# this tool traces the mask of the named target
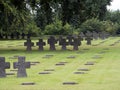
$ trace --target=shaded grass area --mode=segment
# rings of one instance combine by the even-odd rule
[[[120,90],[120,85],[119,87],[120,81],[120,69],[119,71],[120,65],[119,66],[120,60],[120,54],[119,56],[120,50],[120,43],[118,43],[114,46],[110,46],[110,44],[112,44],[120,39],[119,37],[111,37],[105,40],[94,40],[92,43],[92,45],[100,44],[97,46],[87,46],[85,41],[82,42],[82,46],[79,47],[79,51],[72,51],[72,46],[67,46],[68,50],[64,51],[60,50],[61,47],[57,45],[57,51],[49,51],[49,45],[45,46],[45,51],[40,52],[36,49],[39,47],[33,47],[33,51],[29,52],[25,51],[25,47],[20,45],[23,45],[24,40],[22,40],[16,41],[18,40],[10,41],[0,41],[0,56],[4,56],[6,59],[6,61],[11,63],[11,68],[5,71],[7,72],[7,73],[12,71],[9,70],[13,70],[13,62],[17,62],[17,59],[10,59],[10,57],[12,57],[16,55],[22,56],[26,56],[26,61],[36,62],[40,62],[41,63],[34,66],[31,66],[31,68],[27,70],[28,77],[26,78],[17,78],[16,75],[10,76],[5,77],[7,78],[0,78],[0,90],[50,90]],[[87,73],[85,74],[74,74],[74,72],[78,72],[78,68],[79,70],[81,68],[86,68],[90,70],[85,72]],[[46,69],[54,69],[54,71],[51,71],[51,74],[44,75],[40,74],[37,73],[42,72]],[[29,85],[27,86],[19,85],[24,82],[33,82],[36,84],[34,85]],[[79,84],[73,85],[63,85],[63,82],[76,82]],[[56,66],[57,62],[58,64],[60,62],[67,62],[65,65],[61,66]],[[83,65],[87,62],[94,62],[94,65]],[[42,58],[47,55],[53,55],[52,57],[48,58]],[[70,56],[75,56],[75,58],[66,58]],[[102,58],[92,58],[98,56]],[[32,41],[37,42],[37,39]],[[103,42],[104,41],[104,43],[100,43]]]

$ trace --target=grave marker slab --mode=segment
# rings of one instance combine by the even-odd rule
[[[55,71],[55,69],[46,69],[43,71]]]
[[[9,69],[10,67],[10,63],[9,62],[5,62],[5,57],[0,57],[0,78],[6,77],[6,74],[5,69]]]
[[[79,83],[76,82],[63,82],[63,85],[75,85]]]
[[[94,65],[94,62],[86,62],[88,63],[84,64],[85,65]]]
[[[66,58],[71,59],[77,58],[74,56],[69,56]]]
[[[41,72],[38,74],[51,74],[51,72]]]
[[[74,74],[87,74],[84,72],[74,72]]]
[[[85,68],[82,68],[78,69],[78,71],[91,71],[89,69]]]
[[[22,85],[35,85],[35,83],[33,82],[26,82],[24,83],[20,84]]]
[[[30,62],[25,62],[25,57],[20,57],[19,55],[18,60],[18,62],[14,62],[13,65],[14,65],[14,69],[17,69],[18,67],[17,77],[27,77],[26,68],[30,68]]]

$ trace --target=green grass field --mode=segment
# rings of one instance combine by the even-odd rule
[[[70,50],[64,51],[60,51],[60,46],[56,45],[57,47],[57,51],[50,51],[48,50],[48,46],[45,47],[45,51],[40,52],[36,49],[39,47],[33,47],[33,51],[29,52],[25,51],[26,47],[22,46],[21,46],[25,40],[12,40],[0,41],[0,56],[4,56],[6,59],[6,61],[11,63],[11,68],[6,70],[7,73],[12,72],[13,68],[13,62],[17,62],[17,59],[10,59],[10,57],[12,57],[16,55],[22,56],[26,56],[26,61],[32,61],[30,62],[37,61],[41,63],[34,66],[33,67],[32,65],[30,69],[27,69],[27,73],[28,77],[26,78],[17,78],[16,75],[10,76],[5,77],[7,78],[0,78],[0,90],[120,90],[120,43],[115,44],[115,46],[110,46],[110,44],[112,44],[117,41],[120,40],[120,37],[111,37],[105,40],[95,40],[93,41],[91,46],[87,46],[85,41],[82,42],[82,46],[79,47],[79,51],[72,51],[72,46],[70,46],[66,47]],[[85,72],[87,73],[85,74],[74,74],[74,72],[76,72],[81,68],[86,68],[90,70]],[[56,71],[51,71],[51,74],[45,75],[37,74],[40,72],[42,72],[46,69],[53,69]],[[79,84],[73,85],[63,85],[63,82],[75,82]],[[25,82],[33,82],[36,84],[34,85],[22,85],[20,84]],[[68,62],[63,66],[56,66],[55,64],[61,62]],[[87,62],[95,62],[95,64],[93,65],[83,65]],[[49,58],[42,58],[46,55],[54,55],[54,56],[48,59]],[[75,58],[73,59],[68,59],[67,57],[69,56],[75,56]],[[100,56],[101,58],[96,59],[91,57],[95,57],[96,56]],[[39,40],[34,40],[32,41],[36,42]],[[97,46],[93,46],[97,44],[100,44]],[[102,43],[100,43],[104,41],[106,42]]]

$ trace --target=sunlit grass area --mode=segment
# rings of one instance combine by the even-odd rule
[[[45,50],[43,51],[38,51],[38,47],[36,45],[34,46],[32,51],[28,53],[25,49],[24,44],[25,40],[8,40],[0,41],[0,56],[4,57],[6,58],[6,62],[10,62],[11,64],[11,68],[6,70],[7,73],[11,72],[16,74],[14,75],[9,75],[5,78],[0,78],[0,90],[120,90],[120,62],[120,44],[119,42],[114,45],[115,46],[109,46],[112,44],[120,40],[120,37],[110,37],[110,38],[103,40],[94,40],[92,41],[92,45],[88,46],[86,45],[86,41],[83,41],[81,46],[80,46],[78,51],[74,51],[72,50],[73,46],[67,46],[68,50],[64,51],[61,50],[61,45],[60,47],[57,43],[56,46],[57,51],[49,51],[49,45],[45,46]],[[33,65],[32,65],[30,69],[27,69],[27,73],[28,77],[26,78],[17,78],[16,72],[10,70],[13,70],[13,62],[17,62],[19,60],[15,59],[11,59],[10,57],[14,57],[15,56],[24,56],[26,57],[26,61],[35,62],[40,62],[39,64]],[[78,84],[72,85],[63,85],[64,82],[75,82]],[[49,69],[51,69],[54,71],[50,71],[49,70],[50,74],[38,74],[41,72],[46,72],[44,71]],[[36,84],[34,85],[21,85],[21,83],[25,83],[26,82],[32,82]],[[61,62],[65,62],[65,64],[63,65],[57,66],[56,64]],[[81,68],[88,69],[88,71],[78,71],[78,69],[83,69]],[[91,65],[84,65],[88,62],[92,62],[95,64]],[[52,57],[48,58],[43,58],[47,55],[52,55]],[[84,74],[75,74],[75,72],[84,72]],[[35,43],[39,40],[31,40]],[[74,58],[67,58],[71,56],[74,56]],[[97,57],[99,58],[94,58]]]

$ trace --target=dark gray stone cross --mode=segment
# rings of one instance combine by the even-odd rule
[[[73,36],[72,35],[68,35],[67,37],[68,41],[68,43],[70,46],[73,39]]]
[[[54,38],[56,37],[50,36],[49,40],[48,38],[48,43],[50,46],[50,50],[56,50],[55,45],[57,42],[58,41]]]
[[[78,38],[74,38],[73,42],[71,42],[71,45],[73,45],[73,50],[78,50],[78,46],[80,46],[80,42]]]
[[[93,34],[89,31],[87,31],[85,40],[87,41],[87,45],[91,45],[91,40],[93,40],[92,35]]]
[[[99,34],[97,32],[93,31],[92,34],[93,32],[93,37],[94,39],[98,39],[99,38]]]
[[[43,42],[43,39],[39,39],[39,42],[36,43],[37,46],[39,46],[39,50],[41,51],[44,50],[43,46],[47,45],[45,44],[47,43]]]
[[[30,62],[25,62],[25,57],[18,57],[18,62],[14,62],[13,65],[14,63],[14,69],[17,69],[18,67],[17,77],[27,77],[26,68],[30,68]]]
[[[26,40],[28,41],[24,42],[24,46],[27,46],[26,50],[29,51],[31,51],[33,49],[30,47],[34,46],[34,43],[30,41],[32,40],[28,39]]]
[[[80,46],[82,44],[81,41],[83,41],[83,36],[82,38],[79,34],[78,38]]]
[[[9,62],[5,62],[5,57],[0,57],[0,78],[6,77],[5,69],[9,69],[10,67],[10,63]]]
[[[93,38],[91,37],[86,37],[85,40],[87,41],[87,45],[91,45],[91,40],[93,40]]]
[[[66,46],[68,45],[68,42],[66,42],[66,39],[61,39],[60,43],[58,44],[62,46],[61,48],[62,50],[66,50]]]

